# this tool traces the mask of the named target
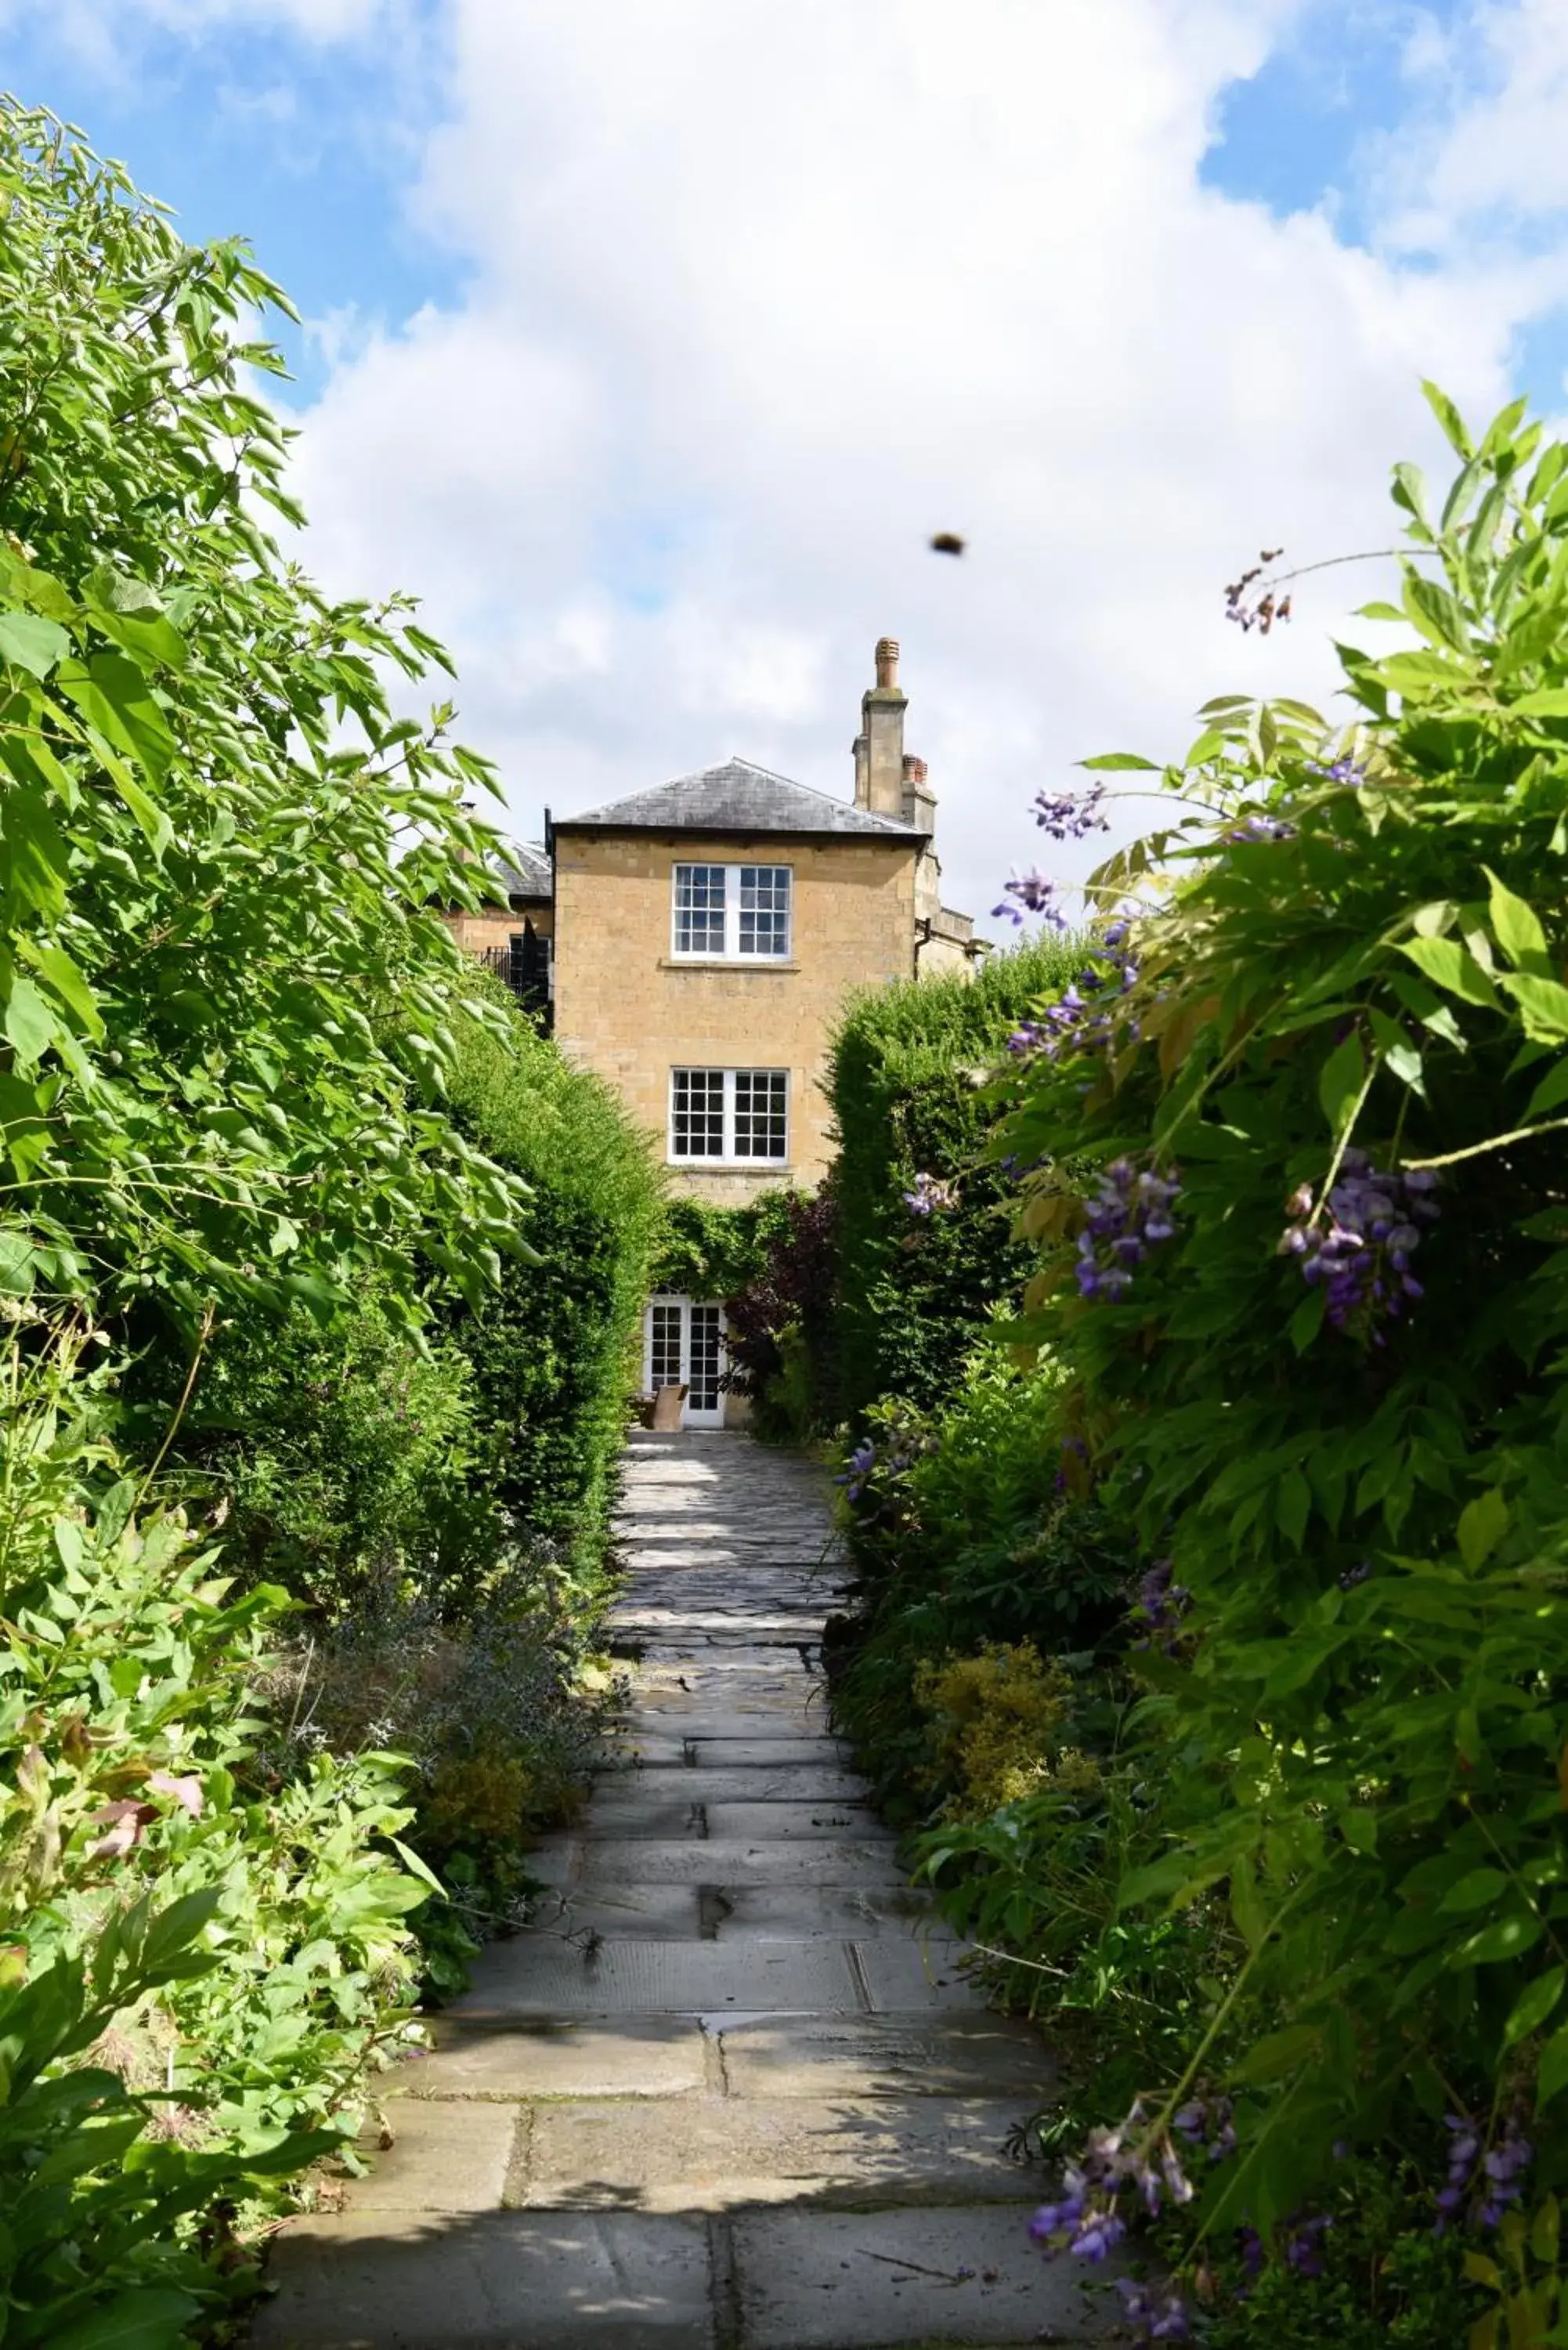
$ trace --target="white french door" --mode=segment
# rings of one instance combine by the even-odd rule
[[[696,1302],[686,1297],[666,1295],[651,1299],[645,1318],[644,1385],[650,1390],[670,1385],[685,1385],[688,1390],[681,1420],[683,1427],[718,1429],[723,1426],[723,1394],[719,1382],[723,1369],[722,1312],[718,1303]]]

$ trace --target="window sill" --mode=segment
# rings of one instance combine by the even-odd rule
[[[714,1173],[732,1173],[759,1175],[787,1175],[791,1170],[791,1161],[777,1159],[745,1160],[670,1156],[664,1163],[672,1170],[701,1174]]]
[[[801,966],[794,960],[745,956],[661,956],[658,968],[670,971],[694,970],[722,970],[729,972],[786,973],[797,972]]]

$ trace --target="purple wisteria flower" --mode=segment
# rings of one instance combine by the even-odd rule
[[[1012,876],[1004,886],[1004,900],[992,909],[993,918],[1005,917],[1021,925],[1026,911],[1042,914],[1048,925],[1064,933],[1070,927],[1055,900],[1061,885],[1035,868],[1031,868],[1028,872]]]
[[[1091,831],[1108,831],[1109,824],[1102,810],[1106,786],[1098,781],[1085,789],[1055,794],[1041,791],[1033,803],[1036,823],[1053,838],[1060,842],[1085,837]]]
[[[1030,2223],[1030,2235],[1051,2258],[1063,2251],[1098,2265],[1127,2233],[1127,2222],[1118,2207],[1124,2189],[1135,2189],[1149,2216],[1158,2216],[1167,2202],[1179,2206],[1190,2202],[1195,2191],[1170,2136],[1147,2131],[1142,2100],[1138,2100],[1120,2126],[1091,2129],[1081,2162],[1064,2166],[1062,2194],[1057,2201],[1040,2206]]]
[[[1376,1324],[1400,1316],[1406,1298],[1419,1299],[1424,1290],[1410,1270],[1410,1258],[1422,1239],[1419,1223],[1436,1221],[1441,1212],[1431,1195],[1438,1180],[1432,1171],[1378,1172],[1366,1151],[1355,1149],[1344,1152],[1337,1179],[1327,1195],[1328,1221],[1321,1224],[1313,1218],[1312,1192],[1303,1186],[1289,1204],[1295,1220],[1282,1234],[1277,1252],[1299,1258],[1304,1282],[1326,1289],[1326,1320],[1334,1329],[1364,1331],[1378,1346],[1385,1344]]]
[[[1172,2117],[1173,2128],[1193,2146],[1206,2147],[1210,2162],[1223,2159],[1236,2149],[1238,2140],[1234,2124],[1232,2101],[1225,2095],[1193,2098],[1178,2109]],[[1168,1587],[1169,1562],[1166,1560],[1167,1598],[1174,1596]]]
[[[1177,1230],[1170,1211],[1181,1190],[1178,1179],[1161,1177],[1124,1157],[1113,1161],[1101,1174],[1098,1191],[1090,1202],[1086,1225],[1079,1239],[1076,1276],[1081,1297],[1116,1301],[1130,1288],[1135,1267],[1144,1263],[1149,1250],[1172,1237]]]
[[[1345,754],[1329,765],[1308,762],[1308,771],[1330,781],[1357,787],[1366,781],[1366,770],[1348,754]]]
[[[1016,1057],[1029,1058],[1037,1055],[1053,1061],[1068,1055],[1109,1045],[1117,1032],[1117,1018],[1113,1009],[1116,997],[1127,994],[1138,978],[1138,965],[1119,954],[1127,935],[1127,924],[1117,922],[1106,932],[1103,944],[1090,949],[1091,955],[1117,964],[1114,974],[1091,967],[1081,971],[1055,1003],[1046,1007],[1039,1018],[1023,1021],[1006,1039],[1006,1050]],[[1136,1023],[1127,1023],[1127,1033],[1137,1035]]]
[[[850,1453],[845,1471],[833,1481],[844,1489],[847,1499],[853,1503],[860,1499],[877,1465],[876,1448],[869,1440],[865,1440]]]
[[[1179,2290],[1162,2290],[1124,2279],[1116,2281],[1116,2289],[1122,2298],[1124,2318],[1140,2328],[1146,2341],[1190,2340],[1190,2326],[1186,2304]]]
[[[1507,2209],[1520,2199],[1521,2178],[1532,2160],[1533,2148],[1512,2116],[1506,2118],[1501,2137],[1483,2153],[1483,2137],[1480,2126],[1463,2114],[1448,2114],[1443,2119],[1449,2135],[1447,2178],[1436,2199],[1438,2215],[1434,2232],[1442,2235],[1449,2222],[1464,2210],[1472,2228],[1491,2230],[1499,2225]]]
[[[1156,1561],[1146,1572],[1139,1584],[1134,1612],[1148,1625],[1151,1638],[1162,1636],[1162,1644],[1168,1650],[1173,1646],[1181,1620],[1190,1603],[1190,1591],[1173,1581],[1173,1561],[1168,1556]],[[1184,2106],[1174,2118],[1176,2126],[1185,2132],[1181,2116],[1193,2110]],[[1149,1639],[1137,1645],[1149,1647]]]
[[[916,1175],[911,1189],[902,1194],[904,1203],[911,1214],[920,1218],[929,1218],[936,1211],[953,1208],[957,1200],[956,1186],[950,1181],[940,1180],[922,1170]]]
[[[1320,2278],[1325,2270],[1321,2241],[1334,2224],[1331,2215],[1314,2215],[1293,2220],[1289,2225],[1284,2245],[1284,2260],[1292,2273],[1309,2279]]]

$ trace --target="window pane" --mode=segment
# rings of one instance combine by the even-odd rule
[[[720,1402],[721,1351],[720,1306],[711,1304],[691,1305],[690,1329],[689,1409],[711,1414],[718,1409]]]
[[[740,868],[739,948],[740,953],[783,957],[789,953],[790,890],[791,868],[765,866]]]
[[[739,1159],[784,1160],[786,1156],[787,1130],[787,1072],[774,1070],[742,1070],[735,1073],[735,1157]]]
[[[681,1307],[677,1304],[655,1303],[650,1306],[649,1384],[653,1388],[680,1384],[681,1374]]]
[[[675,952],[721,955],[724,952],[725,868],[721,865],[677,865],[675,868]]]
[[[723,1070],[676,1069],[672,1074],[671,1156],[678,1158],[722,1159],[723,1155]]]

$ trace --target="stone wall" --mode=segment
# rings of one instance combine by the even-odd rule
[[[531,902],[522,910],[488,906],[476,912],[452,910],[445,917],[458,943],[474,954],[496,948],[505,948],[513,936],[522,934],[525,921],[532,924],[537,937],[549,938],[553,929],[553,910],[548,900]]]
[[[556,829],[556,1037],[569,1057],[616,1085],[635,1118],[657,1136],[660,1158],[667,1148],[670,1070],[677,1066],[786,1068],[790,1074],[790,1155],[787,1163],[754,1170],[672,1167],[672,1189],[717,1202],[734,1203],[784,1182],[815,1185],[826,1172],[832,1150],[823,1079],[828,1035],[849,992],[907,978],[913,971],[916,847],[907,840],[846,837],[818,840],[708,838],[689,834],[576,833],[563,825]],[[677,862],[787,863],[794,871],[793,950],[789,964],[674,962],[671,957],[672,871]]]

